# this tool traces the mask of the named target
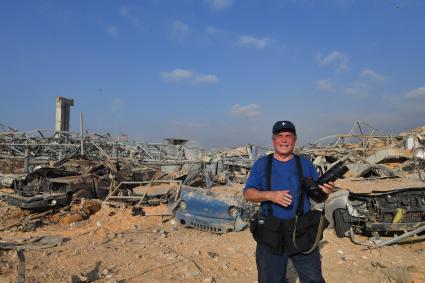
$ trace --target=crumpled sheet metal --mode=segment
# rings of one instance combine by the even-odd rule
[[[18,249],[22,250],[33,249],[44,249],[53,247],[58,246],[70,239],[58,236],[41,236],[39,237],[31,238],[18,241],[14,240],[0,240],[0,250],[11,250]]]

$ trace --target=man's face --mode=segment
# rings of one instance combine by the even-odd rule
[[[294,149],[296,141],[296,136],[294,133],[290,132],[280,132],[280,133],[273,135],[272,142],[276,153],[281,154],[287,155],[292,153]]]

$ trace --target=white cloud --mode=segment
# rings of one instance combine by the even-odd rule
[[[181,21],[175,20],[177,21],[173,21],[171,25],[171,32],[174,37],[181,39],[191,34],[191,31],[188,25]]]
[[[189,79],[193,77],[193,74],[191,70],[177,68],[169,72],[162,72],[162,74],[161,74],[163,78],[164,79],[168,81],[174,81],[176,82]]]
[[[255,104],[249,104],[244,106],[237,104],[236,104],[232,106],[230,111],[231,115],[238,117],[256,117],[260,115],[261,113],[261,109],[259,105]]]
[[[162,72],[161,75],[164,80],[170,82],[183,82],[181,81],[190,82],[196,84],[210,83],[209,84],[220,82],[217,76],[213,74],[197,74],[188,69],[184,69],[178,68],[168,72]]]
[[[387,79],[384,76],[378,73],[372,69],[364,69],[360,74],[360,76],[365,77],[372,81],[379,82],[383,82]]]
[[[424,87],[420,87],[416,89],[410,91],[405,94],[405,97],[408,98],[418,98],[425,97],[425,85]]]
[[[315,82],[315,86],[316,90],[322,92],[327,93],[331,93],[335,92],[334,86],[333,85],[331,81],[332,80],[326,79],[322,79],[324,80],[318,80]]]
[[[348,57],[342,53],[338,51],[334,50],[326,56],[324,58],[321,53],[317,55],[317,59],[319,63],[320,66],[334,66],[338,72],[345,71],[349,70],[348,63]]]
[[[258,38],[251,36],[243,35],[242,37],[241,35],[236,43],[236,45],[240,46],[253,47],[257,48],[258,49],[262,49],[271,43],[271,40],[268,38]]]
[[[217,11],[222,10],[228,8],[232,6],[234,2],[234,0],[205,0],[206,4],[209,6],[212,11]]]
[[[117,27],[113,25],[109,25],[106,30],[107,30],[107,31],[111,36],[116,37],[118,34],[118,29]]]

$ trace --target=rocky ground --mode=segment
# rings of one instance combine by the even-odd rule
[[[60,246],[46,249],[32,249],[24,251],[26,282],[219,282],[256,282],[255,243],[248,231],[218,235],[180,227],[172,217],[150,216],[132,216],[130,209],[104,206],[87,220],[68,224],[49,224],[30,232],[8,230],[0,232],[0,241],[16,240],[45,235],[54,235],[64,237],[68,240]],[[332,229],[327,229],[320,247],[322,256],[324,275],[328,282],[425,282],[425,242],[417,242],[380,248],[371,248],[353,244],[348,238],[338,239]],[[17,251],[0,251],[0,282],[16,282],[18,264]],[[0,201],[0,226],[4,227],[17,219],[23,212]],[[290,265],[288,276],[289,282],[296,282],[298,277]],[[368,240],[359,236],[359,241]]]

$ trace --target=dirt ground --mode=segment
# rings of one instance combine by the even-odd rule
[[[25,264],[26,282],[206,282],[257,282],[257,274],[255,260],[255,243],[248,231],[218,235],[179,226],[172,217],[150,216],[132,216],[130,208],[114,208],[103,205],[100,211],[83,221],[69,224],[52,224],[43,226],[31,232],[7,231],[0,232],[0,241],[25,239],[31,237],[47,235],[55,235],[67,238],[66,242],[59,246],[42,250],[25,250]],[[348,238],[338,239],[333,230],[327,229],[320,246],[324,276],[327,282],[425,282],[425,241],[375,249],[353,244]],[[0,251],[0,282],[16,282],[18,260],[16,251]],[[0,201],[0,226],[4,226],[14,221],[22,212],[17,208],[8,206],[4,201]],[[297,274],[290,265],[287,277],[290,282],[297,282]],[[359,236],[359,240],[367,240],[367,238]]]

